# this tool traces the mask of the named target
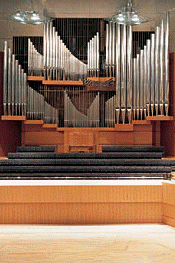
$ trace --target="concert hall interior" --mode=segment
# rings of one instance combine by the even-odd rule
[[[163,225],[175,227],[175,79],[175,1],[152,0],[148,1],[138,0],[78,0],[35,0],[7,0],[0,2],[0,173],[0,237],[4,229],[2,225],[55,225],[60,226],[91,225],[105,225],[110,233],[110,225],[124,224],[140,224],[138,228],[148,224],[158,227]],[[137,257],[134,262],[159,262],[157,261],[140,261]],[[58,257],[58,262],[70,262]],[[112,259],[98,262],[117,262]],[[85,262],[76,260],[71,262]],[[175,249],[175,238],[173,244]]]

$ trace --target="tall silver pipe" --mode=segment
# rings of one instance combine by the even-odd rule
[[[15,93],[15,115],[18,115],[18,103],[17,105],[18,99],[18,95],[19,85],[19,81],[18,66],[18,60],[15,60],[15,88],[16,86]]]
[[[8,48],[8,115],[11,115],[11,101],[12,97],[11,99],[12,93],[12,53],[10,48]]]
[[[154,113],[155,97],[155,88],[154,90],[155,84],[155,35],[153,34],[151,34],[151,113],[153,117]]]
[[[111,70],[112,62],[112,23],[110,20],[109,25],[109,75],[111,78],[112,74]]]
[[[159,90],[160,94],[159,102],[160,110],[160,114],[163,115],[164,113],[164,108],[163,110],[164,104],[164,97],[163,99],[164,95],[164,22],[162,18],[160,26],[160,92]]]
[[[169,19],[170,12],[168,10],[165,14],[165,112],[166,116],[168,116],[169,104],[169,43],[168,45],[169,41],[169,21],[170,17]]]
[[[121,112],[123,125],[125,123],[126,107],[126,81],[127,77],[126,70],[126,45],[127,47],[126,38],[126,25],[122,25],[121,28]]]
[[[119,123],[120,118],[121,102],[121,74],[120,65],[121,61],[120,48],[121,47],[120,40],[120,30],[121,26],[118,24],[116,24],[116,121],[118,125]]]
[[[115,74],[115,44],[116,40],[115,42],[116,35],[115,28],[115,23],[112,23],[112,56],[111,54],[112,58],[112,62],[111,60],[112,68],[112,75],[114,78]]]
[[[99,48],[99,32],[97,32],[97,66],[96,64],[97,72],[97,77],[99,77],[100,64],[99,63],[99,51],[100,53]]]
[[[146,104],[147,102],[147,94],[148,96],[147,91],[148,87],[146,86],[148,86],[147,77],[147,47],[145,44],[144,49],[144,64],[143,68],[144,66],[143,79],[143,87],[144,91],[143,98],[143,104],[144,118],[146,118],[147,112]]]
[[[44,25],[44,31],[43,46],[44,61],[44,78],[46,81],[47,77],[47,24],[49,23],[45,22]]]
[[[56,71],[56,76],[55,77],[57,81],[58,79],[58,36],[56,31],[55,34],[56,44],[55,42],[56,55],[55,53],[56,58],[54,59],[56,59],[55,63]]]
[[[131,122],[132,116],[131,112],[132,114],[132,28],[131,26],[127,26],[127,79],[126,77],[127,85],[127,92],[126,90],[127,96],[127,110],[129,125]]]
[[[24,73],[24,95],[23,99],[24,105],[24,114],[26,117],[27,111],[27,75],[28,74]]]
[[[135,93],[136,99],[136,108],[137,116],[137,120],[139,120],[140,114],[140,56],[141,55],[137,54],[137,67],[136,65],[137,71],[137,83],[136,88],[137,86],[136,91],[136,95]]]
[[[137,107],[136,108],[137,104],[137,58],[134,58],[133,61],[133,118],[135,121],[136,117]]]
[[[147,94],[147,102],[146,100],[147,113],[148,117],[150,114],[151,94],[151,73],[150,75],[151,71],[150,72],[151,64],[151,41],[149,38],[147,41],[147,75],[146,82],[147,86],[146,90]]]
[[[19,86],[18,93],[19,91],[18,96],[18,102],[17,100],[18,108],[18,115],[22,114],[21,113],[21,84],[22,80],[21,71],[22,70],[21,65],[18,65],[18,69],[19,79]]]
[[[55,27],[53,27],[52,29],[53,33],[52,31],[53,43],[53,52],[52,50],[53,58],[53,80],[55,80],[56,74],[55,70],[56,66],[56,44],[55,31]]]
[[[144,52],[145,51],[141,50],[140,55],[140,114],[141,120],[143,119],[143,115],[144,101],[144,79],[143,81],[144,73]]]
[[[108,73],[109,59],[109,25],[107,22],[106,27],[106,77],[108,77]]]
[[[7,89],[8,81],[7,83],[8,79],[8,52],[7,41],[5,41],[4,44],[4,70],[3,74],[4,72],[4,76],[3,89],[4,87],[3,94],[3,99],[4,111],[4,115],[7,115]]]
[[[156,27],[155,40],[155,104],[156,116],[158,115],[159,99],[159,86],[160,70],[159,56],[160,52],[159,46],[160,36],[160,27],[158,26]]]
[[[46,76],[47,74],[47,79],[49,78],[50,70],[49,71],[50,63],[50,24],[48,21],[46,24],[46,39],[47,43],[46,41],[47,45],[46,47],[47,49],[46,60],[47,68],[47,72]]]
[[[13,53],[12,58],[12,115],[14,115],[14,111],[15,99],[15,92],[16,86],[15,71],[15,56]]]
[[[50,78],[52,81],[53,67],[53,33],[52,26],[52,22],[50,22],[50,33],[49,31],[50,35]]]

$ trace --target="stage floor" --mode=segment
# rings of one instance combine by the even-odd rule
[[[171,263],[175,262],[175,229],[169,226],[156,224],[148,224],[138,225],[135,224],[131,225],[120,225],[88,226],[54,226],[40,225],[0,225],[0,262],[5,263],[19,263],[30,262],[35,263],[54,262],[65,263],[70,262],[74,263],[91,262],[117,263],[121,262],[128,263],[159,263],[164,262]]]

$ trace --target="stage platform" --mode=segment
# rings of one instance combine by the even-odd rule
[[[131,180],[127,181],[123,180],[81,181],[70,181],[44,180],[40,181],[36,180],[4,180],[0,182],[0,224],[47,224],[70,225],[116,224],[123,223],[164,223],[170,225],[175,226],[175,183],[170,181],[156,180]]]

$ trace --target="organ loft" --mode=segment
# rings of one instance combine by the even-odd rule
[[[18,139],[12,150],[19,145],[54,146],[58,152],[87,152],[100,153],[103,146],[164,146],[166,156],[174,156],[174,145],[170,147],[170,142],[174,141],[174,135],[170,130],[174,127],[173,116],[173,86],[169,79],[171,72],[169,56],[169,11],[167,11],[152,31],[132,31],[132,24],[117,23],[114,19],[90,18],[57,18],[44,22],[44,36],[13,36],[13,48],[10,48],[7,41],[4,42],[3,73],[3,109],[1,113],[1,120],[7,123],[14,122],[18,127]],[[7,151],[2,149],[2,155],[6,155]],[[167,133],[171,137],[168,143],[167,138]],[[128,5],[132,6],[130,0]]]

